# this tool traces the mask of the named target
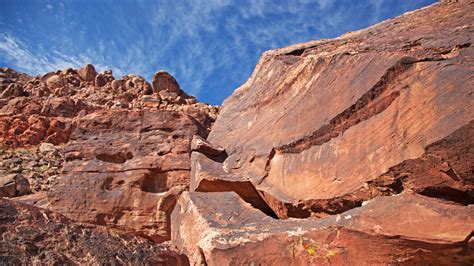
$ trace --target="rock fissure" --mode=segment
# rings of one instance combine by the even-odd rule
[[[391,196],[404,192],[403,181],[403,176],[395,179],[382,176],[374,180],[368,182],[360,188],[350,193],[329,199],[316,199],[304,201],[292,202],[285,202],[268,193],[261,191],[260,192],[267,203],[277,213],[278,217],[283,219],[292,218],[307,218],[311,217],[318,218],[322,218],[343,213],[355,208],[362,206],[363,202],[373,199],[380,196]]]
[[[215,180],[211,181],[207,180],[204,180],[199,183],[199,186],[194,191],[207,192],[228,192],[232,191],[236,193],[243,200],[248,203],[255,208],[261,211],[267,215],[278,220],[278,216],[262,197],[260,193],[256,189],[250,181],[238,182],[229,181],[221,180]]]

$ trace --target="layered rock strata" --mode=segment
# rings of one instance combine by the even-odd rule
[[[307,219],[295,219],[277,220],[268,216],[244,201],[235,192],[217,192],[213,193],[193,192],[183,192],[172,215],[172,240],[179,250],[188,256],[190,261],[195,265],[205,264],[210,265],[336,265],[357,264],[381,265],[404,264],[429,264],[460,265],[474,261],[474,243],[471,239],[474,222],[474,207],[449,204],[436,199],[405,193],[395,196],[379,197],[368,202],[362,207],[337,215],[317,220]]]

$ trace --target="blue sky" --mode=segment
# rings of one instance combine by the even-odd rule
[[[433,0],[243,0],[135,0],[78,0],[74,1],[50,0],[35,1],[17,0],[0,0],[0,66],[5,66],[34,75],[69,67],[78,68],[86,63],[93,63],[98,70],[112,69],[116,78],[129,73],[138,74],[149,80],[157,70],[163,69],[174,75],[184,90],[205,102],[218,105],[249,77],[260,55],[266,50],[311,40],[336,37],[346,32],[363,28],[399,14],[431,4]]]

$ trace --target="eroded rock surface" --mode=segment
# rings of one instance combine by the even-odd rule
[[[474,193],[474,81],[472,77],[474,50],[471,45],[474,38],[474,4],[470,1],[446,1],[386,21],[366,29],[346,34],[338,38],[300,44],[264,53],[249,80],[224,102],[217,119],[206,142],[200,142],[205,149],[192,149],[191,192],[182,194],[172,215],[172,240],[180,251],[187,255],[192,263],[214,265],[270,265],[429,264],[468,265],[473,263]],[[213,155],[218,148],[223,150],[221,157]]]
[[[108,230],[104,227],[84,224],[76,224],[62,215],[36,207],[0,198],[0,264],[5,265],[42,265],[46,264],[51,265],[101,265],[105,264],[124,265],[130,264],[153,265],[188,265],[188,260],[165,245],[157,245],[145,239],[136,236],[126,235],[122,232]]]
[[[396,196],[378,197],[360,207],[341,214],[321,219],[297,219],[277,220],[267,216],[244,201],[234,192],[217,192],[213,193],[193,192],[184,192],[179,199],[175,209],[172,214],[172,240],[177,246],[179,251],[187,255],[192,264],[223,265],[250,265],[254,264],[275,265],[332,265],[361,264],[380,265],[403,264],[469,264],[474,258],[472,231],[474,227],[474,207],[450,204],[443,201],[422,196],[404,193]]]
[[[413,264],[472,265],[474,261],[473,241],[474,217],[474,83],[473,74],[474,5],[472,1],[444,1],[335,39],[310,42],[265,52],[249,80],[225,101],[216,122],[217,108],[201,103],[185,93],[169,72],[157,71],[151,84],[142,77],[131,74],[116,80],[109,69],[99,74],[91,64],[79,70],[67,69],[33,77],[5,68],[0,68],[0,195],[17,201],[0,200],[0,261],[9,264],[53,263],[102,264],[184,264],[186,255],[193,265],[290,265]],[[162,243],[170,239],[182,256],[177,255]]]
[[[146,110],[138,111],[115,110],[95,112],[78,120],[78,128],[71,134],[71,138],[65,150],[66,161],[60,174],[61,181],[48,192],[47,200],[37,203],[41,206],[55,210],[77,221],[93,223],[115,227],[150,238],[156,242],[161,242],[169,239],[169,215],[180,192],[189,187],[190,171],[190,143],[194,134],[206,135],[206,129],[202,126],[207,122],[193,117],[188,113],[170,111]]]
[[[315,41],[266,52],[261,58],[250,79],[225,101],[218,118],[207,140],[214,145],[222,146],[228,155],[223,162],[201,155],[195,155],[192,188],[197,191],[234,191],[230,186],[252,186],[262,200],[258,205],[270,207],[280,218],[313,216],[320,217],[340,213],[361,205],[363,201],[382,195],[392,195],[407,190],[465,205],[473,203],[474,173],[473,146],[474,82],[472,76],[474,49],[471,45],[473,41],[474,7],[471,1],[440,2],[432,6],[391,19],[366,29],[346,34],[336,39]]]
[[[159,72],[160,79],[154,88],[141,76],[128,75],[116,80],[109,69],[99,74],[92,65],[87,65],[79,70],[69,69],[48,73],[40,77],[31,77],[3,67],[0,72],[2,96],[0,107],[0,129],[1,153],[0,173],[8,176],[2,179],[2,195],[58,212],[75,221],[97,224],[120,229],[125,233],[139,235],[160,243],[169,239],[170,225],[169,216],[180,193],[189,187],[191,142],[194,135],[206,138],[217,113],[217,107],[197,102],[195,98],[183,92],[174,78],[169,73]],[[19,186],[20,176],[29,182],[30,190]]]

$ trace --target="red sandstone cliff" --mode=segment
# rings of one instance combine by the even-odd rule
[[[172,239],[194,261],[205,261],[216,266],[223,263],[238,264],[342,264],[441,263],[468,264],[473,262],[472,233],[474,226],[474,93],[474,49],[471,45],[474,38],[474,3],[470,1],[452,1],[440,3],[394,18],[360,31],[348,33],[336,39],[315,41],[266,52],[262,56],[249,80],[234,92],[224,103],[208,138],[209,145],[225,150],[225,154],[217,158],[204,152],[192,152],[191,192],[182,195],[173,214]],[[197,237],[188,221],[199,217],[199,232],[207,231]],[[251,208],[262,210],[269,218]]]

